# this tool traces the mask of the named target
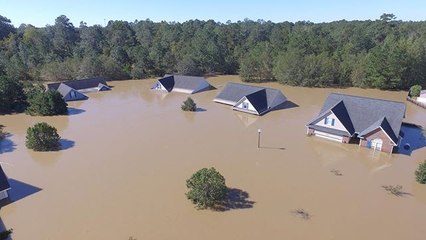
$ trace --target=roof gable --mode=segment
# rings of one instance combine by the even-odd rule
[[[201,86],[207,86],[205,87],[211,86],[204,77],[193,76],[175,75],[165,75],[164,77],[158,80],[163,86],[169,92],[176,88],[187,90],[190,92],[199,91]],[[155,84],[154,86],[151,88],[155,88]]]
[[[255,94],[251,97],[256,99],[252,100],[257,101],[262,100],[261,104],[265,104],[267,106],[261,106],[257,104],[260,108],[267,109],[271,109],[281,104],[288,99],[282,94],[280,90],[249,85],[230,82],[228,82],[224,87],[222,91],[216,96],[215,101],[229,103],[234,105],[238,102],[244,97],[248,97],[250,95]],[[262,91],[262,94],[257,92]]]
[[[267,90],[263,89],[256,92],[250,94],[246,96],[247,100],[250,101],[250,102],[259,114],[261,114],[267,110],[268,110],[268,106],[267,99],[266,91]]]
[[[374,131],[379,128],[381,128],[387,135],[392,141],[397,146],[398,138],[393,131],[386,117],[383,117],[366,129],[359,134],[360,137],[363,137]]]
[[[343,101],[343,100],[337,103],[329,109],[325,111],[310,122],[308,125],[314,124],[322,120],[331,112],[332,112],[344,127],[351,137],[355,132],[355,130],[346,107]]]
[[[172,91],[173,87],[174,89],[175,83],[173,76],[168,76],[163,78],[162,78],[158,80],[162,85],[168,92]]]
[[[2,191],[10,189],[10,185],[8,181],[8,179],[1,166],[0,164],[0,191]]]

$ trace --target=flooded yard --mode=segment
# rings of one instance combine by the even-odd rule
[[[14,228],[13,239],[125,239],[218,239],[347,239],[425,239],[424,221],[426,214],[426,186],[415,183],[414,172],[419,163],[426,159],[426,146],[418,130],[408,127],[404,134],[412,136],[411,150],[391,155],[349,145],[306,136],[305,124],[317,115],[327,95],[334,92],[400,101],[405,101],[406,92],[393,92],[352,88],[344,89],[315,89],[284,86],[274,83],[261,85],[281,89],[291,102],[283,109],[270,112],[261,117],[233,111],[230,106],[214,103],[213,99],[228,81],[241,81],[235,76],[222,76],[207,79],[217,89],[191,95],[200,110],[194,113],[181,111],[180,106],[188,95],[177,93],[164,94],[149,90],[155,79],[111,82],[113,91],[89,93],[89,100],[69,103],[71,115],[55,117],[33,117],[22,114],[0,116],[0,122],[10,134],[2,144],[0,159],[3,169],[11,180],[10,201],[3,204],[0,213],[4,228]],[[184,181],[202,167],[215,167],[226,179],[227,185],[237,193],[244,193],[241,200],[249,204],[236,205],[225,211],[196,210],[184,194],[187,190]],[[45,121],[58,129],[64,149],[57,152],[38,153],[25,149],[25,129],[40,121]],[[406,122],[426,126],[426,110],[407,102]],[[382,185],[401,185],[405,194],[399,197],[390,194],[383,189]],[[261,129],[261,149],[257,148],[257,129]],[[310,215],[307,219],[295,213],[302,209]]]

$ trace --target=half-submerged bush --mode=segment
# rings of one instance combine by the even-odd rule
[[[27,148],[32,149],[35,151],[52,151],[59,150],[60,146],[60,137],[57,132],[56,128],[51,126],[44,122],[38,123],[32,127],[27,128],[26,143]]]
[[[412,97],[419,97],[422,89],[423,88],[419,85],[412,85],[414,86],[410,87],[409,92],[409,96]]]
[[[67,114],[68,110],[67,107],[67,103],[63,100],[62,96],[58,91],[54,90],[50,90],[44,91],[39,88],[33,88],[35,91],[28,95],[28,102],[29,106],[27,108],[27,113],[34,116],[43,116],[62,115]]]
[[[420,183],[421,184],[426,184],[426,159],[424,162],[420,164],[417,170],[415,171],[416,181]]]
[[[198,171],[191,176],[191,178],[186,181],[187,188],[189,188],[189,192],[186,193],[187,198],[193,202],[197,207],[201,209],[210,208],[214,208],[215,205],[225,200],[227,193],[228,189],[225,184],[225,178],[217,171],[213,167],[208,169],[204,168]]]
[[[191,97],[189,97],[183,102],[183,106],[182,104],[181,109],[184,111],[191,111],[195,112],[197,108],[196,104]]]

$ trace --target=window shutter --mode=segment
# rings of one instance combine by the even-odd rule
[[[331,124],[333,127],[335,123],[335,119],[333,117]]]

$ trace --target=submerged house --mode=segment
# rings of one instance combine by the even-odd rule
[[[419,97],[417,97],[416,101],[421,103],[426,104],[426,90],[422,90],[420,93]]]
[[[177,92],[191,94],[197,93],[203,91],[209,90],[213,88],[207,81],[204,77],[190,76],[178,75],[165,75],[164,77],[158,80],[154,84],[150,89],[157,90],[167,92]]]
[[[306,125],[308,134],[344,143],[348,143],[354,140],[359,140],[360,146],[391,153],[395,147],[399,145],[400,139],[400,131],[406,108],[405,103],[363,97],[332,93],[327,98],[318,116]]]
[[[60,92],[63,97],[64,101],[84,100],[88,98],[84,93],[90,92],[111,90],[111,89],[107,84],[105,78],[99,77],[94,78],[75,80],[69,80],[61,82],[47,84],[47,88],[56,90]]]
[[[239,111],[257,115],[262,115],[282,104],[287,101],[287,99],[280,90],[275,89],[249,85],[246,84],[232,83],[231,82],[226,84],[222,91],[219,93],[213,101],[224,104],[231,105],[233,109]]]
[[[1,166],[0,167],[0,200],[4,199],[8,197],[8,192],[11,188],[9,184],[8,179],[3,170]]]
[[[60,84],[56,90],[60,93],[65,101],[82,100],[88,99],[88,97],[84,94],[74,89],[63,83],[60,83]]]

